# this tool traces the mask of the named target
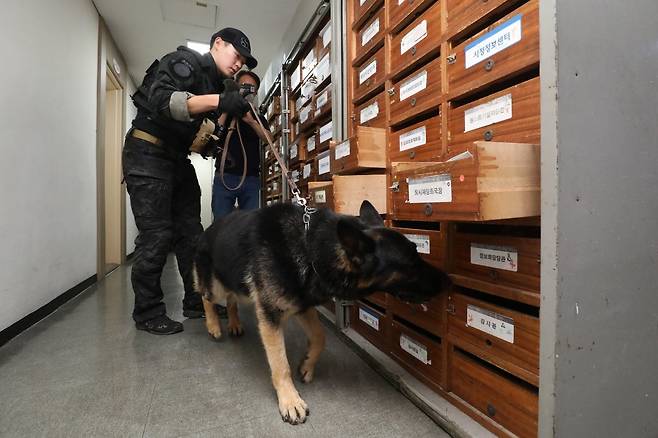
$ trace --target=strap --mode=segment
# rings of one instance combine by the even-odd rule
[[[225,141],[220,163],[220,176],[222,183],[228,190],[233,191],[238,190],[243,185],[246,178],[247,170],[247,158],[246,151],[240,131],[239,124],[235,118],[233,118],[230,125]],[[231,136],[237,125],[237,128],[241,150],[243,157],[243,170],[240,182],[234,187],[229,187],[225,180],[225,166],[229,148]]]

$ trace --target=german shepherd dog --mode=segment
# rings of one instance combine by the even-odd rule
[[[281,203],[258,210],[243,212],[237,211],[217,221],[206,230],[200,238],[195,259],[194,273],[197,290],[202,294],[208,332],[212,338],[219,339],[222,335],[219,319],[213,304],[226,298],[229,335],[238,336],[244,333],[238,316],[237,297],[247,297],[254,303],[260,334],[271,370],[272,382],[277,394],[279,411],[283,420],[292,424],[304,423],[309,413],[307,405],[294,386],[284,344],[283,326],[290,316],[295,316],[309,339],[307,353],[298,369],[301,380],[307,384],[313,379],[315,366],[325,343],[324,332],[315,307],[333,297],[350,300],[361,298],[378,291],[387,292],[405,301],[424,302],[449,287],[450,281],[448,276],[421,259],[414,244],[399,233],[385,227],[380,215],[368,201],[363,201],[358,217],[337,214],[327,209],[320,209],[311,215],[309,229],[305,231],[302,206]]]

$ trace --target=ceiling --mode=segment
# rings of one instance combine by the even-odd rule
[[[250,39],[254,55],[259,63],[255,71],[262,76],[279,48],[284,34],[302,0],[242,0],[238,1],[222,0],[92,0],[108,27],[127,64],[129,73],[137,85],[141,82],[144,72],[154,59],[174,50],[180,45],[185,45],[188,40],[207,42],[212,34],[217,30],[224,27],[235,27],[244,31]]]

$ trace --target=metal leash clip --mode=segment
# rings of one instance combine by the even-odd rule
[[[308,207],[306,199],[300,196],[299,190],[293,190],[292,193],[294,195],[295,201],[300,206],[304,207],[303,221],[305,230],[308,231],[310,223],[311,215],[315,213],[317,209],[313,207]]]

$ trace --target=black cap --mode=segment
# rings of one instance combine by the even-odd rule
[[[249,75],[250,76],[255,80],[257,89],[258,88],[260,88],[260,79],[256,73],[252,71],[248,70],[240,70],[236,75],[235,77],[235,81],[239,83],[241,77],[245,75]]]
[[[248,68],[252,69],[256,67],[258,62],[251,54],[251,46],[248,37],[240,30],[233,28],[224,28],[212,35],[210,42],[211,48],[218,36],[224,41],[232,44],[239,53],[246,58],[246,64]]]

